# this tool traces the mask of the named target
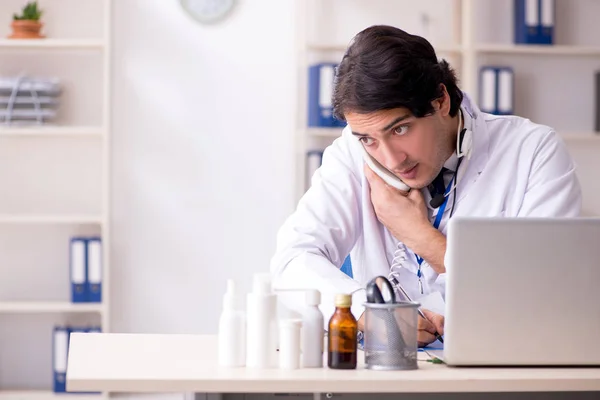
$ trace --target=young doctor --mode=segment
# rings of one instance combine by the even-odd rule
[[[324,153],[322,164],[313,177],[311,186],[278,233],[276,251],[270,264],[275,286],[282,288],[315,288],[323,293],[322,309],[327,317],[333,312],[333,296],[337,293],[350,293],[353,297],[352,310],[362,330],[366,283],[374,277],[382,274],[402,287],[413,301],[438,292],[442,299],[445,293],[445,274],[446,226],[451,216],[506,217],[574,217],[580,214],[581,192],[574,165],[561,139],[553,129],[516,116],[499,116],[482,113],[459,88],[454,72],[445,61],[439,61],[431,45],[425,39],[388,26],[373,26],[359,33],[350,45],[337,70],[333,99],[335,115],[348,123],[342,134]],[[418,342],[422,346],[435,341],[434,332],[443,333],[443,311],[423,310],[427,319],[419,319]],[[365,164],[361,146],[376,160],[412,189],[408,192],[394,188]],[[352,261],[352,279],[339,269],[349,253]],[[287,305],[301,309],[303,303]]]

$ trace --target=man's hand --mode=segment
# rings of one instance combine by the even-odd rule
[[[358,330],[364,332],[365,328],[364,323],[365,325],[365,320],[364,322],[365,316],[365,312],[363,312],[357,321],[357,326]]]
[[[444,332],[444,316],[425,309],[421,309],[427,318],[427,321],[420,316],[418,317],[417,338],[417,343],[420,348],[437,340],[435,336],[436,332],[443,336]],[[358,329],[364,332],[364,312],[358,320]]]
[[[411,190],[408,194],[397,189],[387,184],[365,164],[364,168],[366,177],[370,185],[370,189],[371,201],[379,221],[398,239],[409,246],[415,241],[415,233],[430,226],[427,213],[427,209],[422,195],[420,190]]]
[[[436,331],[441,335],[445,334],[444,333],[444,316],[422,308],[422,311],[427,318],[427,320],[423,319],[420,315],[418,318],[418,334],[417,339],[419,347],[422,347],[435,341],[436,339],[435,335]]]
[[[371,201],[378,219],[391,233],[394,237],[403,243],[415,253],[427,261],[430,266],[439,274],[445,272],[444,258],[446,249],[446,239],[444,235],[432,226],[428,218],[426,205],[421,190],[411,190],[408,194],[394,188],[387,184],[365,164],[364,168],[365,176],[369,182]]]

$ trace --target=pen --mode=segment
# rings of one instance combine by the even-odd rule
[[[412,302],[412,300],[408,294],[407,294],[398,281],[394,276],[392,279],[393,281],[395,286],[400,290],[402,294],[406,299],[408,301]],[[434,334],[435,338],[441,342],[439,343],[444,343],[442,336],[436,331]],[[419,307],[417,310],[419,315],[424,319],[424,320],[429,321],[429,320],[424,314]]]
[[[442,336],[436,331],[434,335],[438,341],[439,340],[442,343],[444,343]],[[418,312],[421,317],[427,321],[429,321],[424,314],[420,309],[417,309]]]

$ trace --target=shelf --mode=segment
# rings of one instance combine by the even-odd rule
[[[600,214],[599,216],[596,212],[590,211],[583,209],[582,211],[581,209],[580,217],[587,218],[600,218]]]
[[[50,48],[69,49],[82,48],[95,49],[104,47],[104,41],[97,39],[57,39],[53,38],[43,39],[0,39],[0,48]]]
[[[569,142],[595,142],[600,143],[600,132],[583,132],[579,133],[575,132],[569,132],[567,133],[559,133],[559,135],[564,141]]]
[[[102,303],[80,303],[44,301],[0,301],[0,313],[81,313],[94,312],[101,313],[104,311],[104,307]]]
[[[437,46],[434,44],[432,44],[436,53],[454,53],[458,54],[462,53],[463,50],[461,46],[457,45],[447,45]]]
[[[306,130],[308,132],[309,136],[316,137],[326,137],[335,138],[341,136],[343,128],[339,127],[333,128],[328,128],[322,127],[324,128],[307,127]]]
[[[103,135],[103,129],[99,127],[89,127],[83,126],[79,127],[75,126],[16,126],[2,127],[0,124],[0,136],[44,136],[48,137],[53,136],[77,136],[86,137],[97,136],[99,137]]]
[[[0,391],[0,400],[83,400],[102,399],[104,395],[100,394],[59,393],[55,393],[49,390],[48,391],[38,390],[17,390],[13,391]]]
[[[585,56],[600,56],[600,47],[596,46],[581,46],[559,45],[529,45],[507,44],[486,44],[476,46],[475,51],[482,53],[493,53],[516,54],[543,55],[562,55]]]
[[[31,224],[35,224],[39,223],[46,224],[98,224],[102,223],[102,219],[100,216],[88,215],[53,215],[49,214],[45,215],[9,214],[0,214],[0,223]]]
[[[334,51],[344,52],[347,48],[347,43],[346,45],[340,44],[328,44],[310,43],[306,45],[306,46],[308,50],[319,51],[325,51],[336,52]]]
[[[336,44],[314,43],[310,43],[306,45],[308,50],[317,51],[344,52],[347,48],[348,44]],[[436,53],[461,53],[462,49],[461,46],[455,45],[444,45],[436,46],[433,44]]]

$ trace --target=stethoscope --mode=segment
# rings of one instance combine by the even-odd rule
[[[452,208],[451,213],[453,212],[456,195],[456,188],[458,184],[462,179],[466,170],[472,154],[472,131],[471,127],[463,127],[461,131],[462,117],[462,111],[459,107],[458,118],[459,116],[458,124],[456,149],[458,161],[452,180],[450,182],[451,186],[443,193],[436,194],[430,201],[430,206],[435,209],[441,207],[447,199],[450,194],[454,193]],[[466,158],[467,160],[459,178],[458,174],[462,161]]]

